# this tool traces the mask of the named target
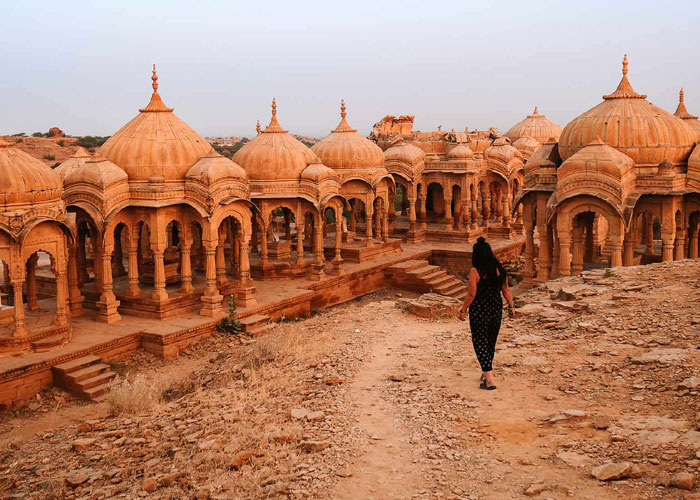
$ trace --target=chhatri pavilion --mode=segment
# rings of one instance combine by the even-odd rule
[[[650,262],[697,258],[700,223],[700,123],[685,109],[683,91],[675,115],[653,104],[634,90],[628,79],[628,61],[625,55],[622,65],[622,79],[613,93],[603,96],[602,102],[574,119],[564,127],[559,137],[547,141],[530,156],[525,166],[524,184],[515,202],[523,205],[523,223],[526,240],[524,277],[526,281],[545,281],[553,277],[580,273],[584,266],[604,262],[611,266],[628,266]]]

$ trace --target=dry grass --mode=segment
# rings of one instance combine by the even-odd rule
[[[127,376],[122,382],[113,387],[108,394],[107,399],[112,415],[129,414],[140,414],[147,413],[162,402],[164,389],[161,384],[154,380],[146,378],[142,375],[137,375],[131,379]]]

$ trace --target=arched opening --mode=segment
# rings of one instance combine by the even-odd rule
[[[217,284],[223,296],[231,287],[227,285],[235,285],[241,278],[241,252],[245,250],[243,248],[242,225],[234,216],[227,216],[220,223],[218,229],[218,244],[216,250],[216,280]]]
[[[443,186],[439,183],[429,183],[427,188],[426,209],[427,219],[432,222],[442,219],[445,215],[444,193]]]
[[[267,238],[268,254],[270,261],[286,262],[290,260],[292,252],[293,242],[292,234],[296,231],[296,218],[294,212],[286,207],[278,207],[273,209],[268,219],[267,226]]]
[[[348,214],[348,233],[349,231],[348,239],[354,239],[357,234],[364,234],[364,228],[367,223],[367,215],[365,203],[361,198],[351,198],[348,200],[350,207]]]

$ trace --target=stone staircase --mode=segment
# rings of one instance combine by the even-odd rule
[[[242,326],[242,331],[250,336],[257,337],[265,333],[270,328],[271,318],[266,315],[256,314],[240,319],[239,321]]]
[[[117,374],[113,372],[108,364],[103,363],[99,356],[89,355],[56,365],[52,367],[54,384],[77,396],[94,401],[99,401],[105,398],[114,382]]]
[[[462,300],[467,296],[467,286],[454,276],[450,275],[443,269],[438,266],[430,265],[428,261],[424,260],[409,260],[388,267],[386,271],[387,276],[397,287],[405,288],[422,293],[436,293],[456,298]]]

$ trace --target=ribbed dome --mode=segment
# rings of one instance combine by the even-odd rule
[[[616,90],[611,94],[603,97],[605,101],[571,121],[564,129],[559,139],[559,151],[562,159],[566,160],[597,137],[601,138],[604,142],[633,159],[635,164],[655,166],[666,159],[675,164],[683,163],[687,160],[693,145],[690,129],[679,118],[648,102],[645,95],[637,94],[632,88],[627,78],[627,56],[623,61],[623,76]]]
[[[537,106],[535,107],[533,113],[509,129],[505,134],[514,144],[519,138],[528,137],[534,139],[542,144],[550,138],[558,140],[562,131],[561,127],[547,118],[545,115],[539,114]]]
[[[7,142],[0,137],[0,205],[6,205],[35,203],[55,201],[60,203],[62,191],[62,184],[59,175],[41,161],[22,151],[13,144]]]
[[[91,153],[86,149],[80,146],[79,146],[73,155],[55,168],[55,172],[60,176],[61,180],[65,180],[70,174],[81,167],[88,160],[92,157]]]
[[[526,159],[530,158],[535,151],[541,147],[541,143],[534,139],[530,137],[524,136],[516,140],[512,143],[513,147],[517,149],[523,156]]]
[[[485,158],[489,160],[493,160],[507,163],[513,159],[518,158],[522,160],[522,155],[516,148],[511,145],[511,140],[507,137],[503,136],[496,139],[492,144],[485,152]]]
[[[210,186],[218,182],[228,180],[238,180],[243,182],[247,182],[247,176],[245,170],[235,163],[227,158],[213,151],[210,154],[203,157],[187,171],[186,178],[189,181],[196,181],[206,186]]]
[[[76,183],[85,182],[104,190],[121,181],[129,181],[126,172],[105,158],[96,157],[87,160],[81,167],[75,169],[69,174],[65,178],[64,182],[67,187],[72,184]]]
[[[100,156],[108,159],[123,169],[128,174],[130,181],[146,181],[152,177],[163,177],[167,180],[183,180],[189,168],[203,156],[209,154],[213,148],[209,143],[175,115],[172,109],[166,107],[157,91],[157,77],[154,65],[153,74],[153,94],[149,103],[140,113],[106,141],[99,151]]]
[[[474,153],[469,146],[465,143],[461,143],[451,149],[446,155],[448,159],[455,160],[465,160],[474,158]]]
[[[234,155],[233,160],[241,166],[247,173],[250,181],[265,180],[299,180],[302,172],[311,163],[321,163],[316,154],[281,127],[276,117],[276,103],[273,98],[272,107],[272,118],[268,127],[244,146]]]
[[[414,145],[400,139],[384,152],[385,162],[393,161],[397,161],[411,164],[415,164],[421,161],[424,161],[426,154],[424,150]]]
[[[694,135],[694,141],[700,141],[700,121],[698,120],[698,116],[695,116],[689,113],[686,108],[684,102],[684,91],[681,87],[679,94],[679,103],[674,115],[683,120],[684,122],[692,132]]]
[[[332,169],[323,164],[319,163],[314,163],[305,168],[302,173],[301,178],[307,180],[318,183],[326,179],[338,179],[337,173]]]
[[[341,120],[338,126],[326,137],[312,146],[311,149],[326,166],[336,169],[369,168],[382,166],[384,162],[384,155],[381,149],[373,142],[362,136],[354,129],[350,127],[346,120],[346,110],[344,101],[341,101]]]

